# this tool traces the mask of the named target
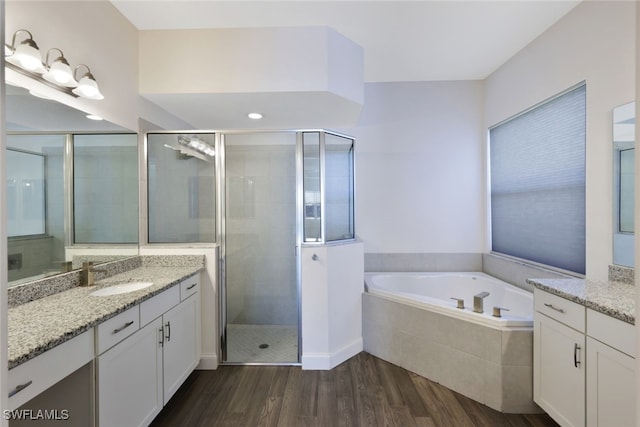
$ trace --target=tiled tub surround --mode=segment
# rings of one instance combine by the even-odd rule
[[[8,360],[10,369],[71,339],[112,317],[162,292],[204,269],[204,256],[143,256],[98,266],[109,270],[98,276],[96,285],[88,287],[78,287],[78,272],[69,273],[52,278],[56,283],[46,285],[49,290],[71,286],[65,290],[59,291],[19,305],[12,306],[8,311]],[[138,291],[105,297],[89,296],[95,290],[115,284],[138,281],[150,281],[155,285]],[[24,290],[14,292],[14,303],[24,294],[31,298],[38,291]],[[63,284],[65,279],[73,284]],[[36,286],[37,282],[29,285]]]
[[[499,411],[510,413],[537,413],[542,411],[532,400],[533,378],[533,354],[532,327],[506,328],[496,328],[471,322],[427,309],[416,304],[401,302],[366,292],[363,295],[363,335],[365,351],[426,377]]]
[[[635,324],[635,285],[619,281],[597,281],[585,279],[528,279],[529,283],[537,288],[577,303],[604,314],[631,324]]]
[[[482,271],[482,254],[478,253],[365,253],[365,272],[416,272],[431,271],[429,272],[442,271],[447,272],[460,271],[464,272],[471,271]]]
[[[533,291],[533,286],[527,283],[527,279],[532,277],[541,278],[567,278],[571,276],[530,264],[524,261],[492,253],[365,253],[365,272],[457,272],[480,271],[511,284],[531,292]]]

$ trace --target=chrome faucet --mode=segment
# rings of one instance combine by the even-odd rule
[[[101,269],[94,269],[94,262],[82,262],[82,268],[80,276],[80,286],[91,286],[95,284],[95,280],[94,273],[97,272],[104,272],[107,270]]]
[[[473,311],[479,313],[483,313],[483,299],[491,294],[488,293],[490,292],[482,292],[473,296]]]

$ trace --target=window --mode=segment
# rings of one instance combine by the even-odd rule
[[[354,140],[350,138],[325,132],[303,132],[303,166],[304,208],[304,241],[308,243],[312,242],[321,243],[341,241],[355,238],[354,223]]]
[[[511,119],[490,129],[491,234],[493,251],[525,259],[581,274],[585,274],[585,182],[586,86],[583,84]]]
[[[326,241],[334,241],[354,238],[354,209],[353,156],[354,140],[331,134],[325,134],[325,171],[326,215]]]

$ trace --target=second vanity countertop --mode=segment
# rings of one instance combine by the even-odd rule
[[[577,303],[594,310],[631,324],[635,324],[635,285],[617,281],[597,281],[585,279],[528,279],[527,282],[540,289]]]
[[[76,287],[8,309],[8,363],[10,369],[86,331],[116,315],[156,295],[201,271],[204,267],[185,266],[181,267],[143,266],[99,280],[94,286],[84,287]],[[139,281],[151,282],[155,284],[145,289],[118,295],[106,296],[94,296],[88,295],[98,289],[116,284]]]

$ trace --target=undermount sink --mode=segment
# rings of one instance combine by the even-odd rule
[[[92,292],[88,295],[95,296],[109,296],[127,293],[144,289],[153,285],[153,282],[132,282],[126,283],[118,284],[102,288]]]

